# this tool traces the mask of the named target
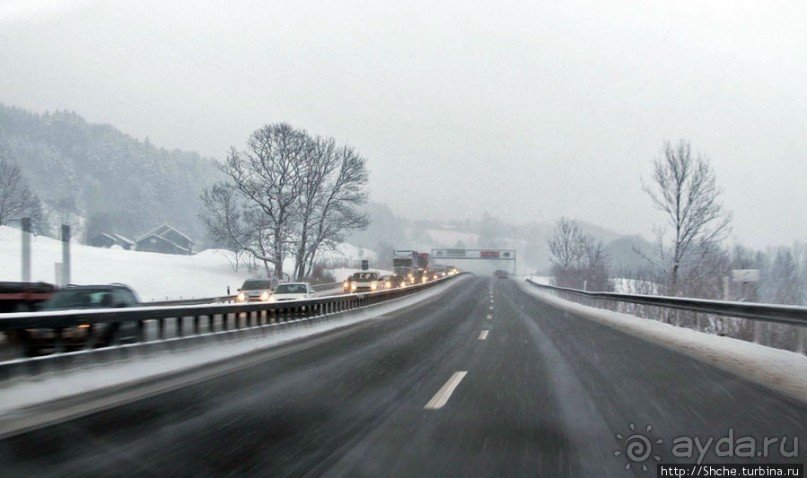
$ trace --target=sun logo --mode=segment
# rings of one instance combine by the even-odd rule
[[[648,425],[644,433],[636,433],[635,425],[632,422],[629,426],[630,432],[627,437],[620,433],[615,434],[616,438],[622,442],[624,448],[614,452],[614,456],[620,456],[624,454],[629,460],[624,469],[630,470],[633,464],[641,464],[643,471],[647,471],[648,467],[646,463],[651,457],[657,462],[661,460],[660,456],[653,453],[653,442],[644,434],[649,434],[652,430],[652,426]],[[657,439],[654,443],[659,444],[663,443],[663,439]]]

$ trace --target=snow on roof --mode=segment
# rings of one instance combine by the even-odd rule
[[[145,236],[144,236],[138,240],[138,243],[146,239],[152,238],[152,237],[160,240],[170,244],[175,247],[183,251],[190,252],[188,248],[182,246],[168,239],[161,235],[155,233],[151,233]]]
[[[165,233],[170,231],[175,233],[179,235],[188,241],[193,243],[192,239],[175,228],[167,223],[163,223],[163,224],[141,236],[137,241],[138,242],[147,237],[153,234],[162,237]]]
[[[119,240],[128,244],[133,245],[135,244],[135,242],[125,237],[118,234],[113,233],[112,236],[113,236]]]

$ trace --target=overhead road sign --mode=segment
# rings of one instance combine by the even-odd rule
[[[516,251],[509,249],[432,249],[432,256],[436,259],[470,259],[495,260],[516,261]]]

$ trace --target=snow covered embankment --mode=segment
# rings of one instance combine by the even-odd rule
[[[780,392],[802,402],[807,404],[807,356],[793,352],[776,349],[736,339],[708,334],[626,314],[586,306],[558,298],[533,286],[526,282],[519,282],[519,286],[526,292],[553,306],[585,318],[594,320],[640,338],[672,350],[680,352],[753,382]]]

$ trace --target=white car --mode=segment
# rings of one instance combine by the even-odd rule
[[[277,302],[293,300],[300,300],[309,299],[314,297],[314,292],[309,283],[300,282],[298,283],[285,283],[277,285],[272,294],[269,298],[269,302]]]
[[[379,290],[379,274],[376,272],[357,272],[353,274],[351,281],[351,292],[367,292]]]

